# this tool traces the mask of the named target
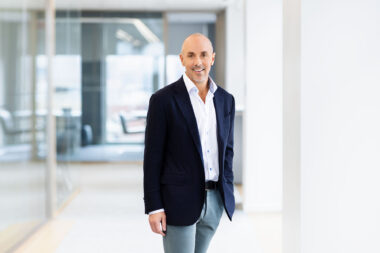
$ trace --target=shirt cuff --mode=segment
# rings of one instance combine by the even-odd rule
[[[161,212],[164,212],[164,209],[159,209],[157,210],[156,210],[149,212],[149,215]]]

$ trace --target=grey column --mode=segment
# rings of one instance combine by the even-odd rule
[[[82,125],[91,125],[93,136],[93,144],[99,144],[104,142],[105,138],[105,113],[104,109],[105,99],[105,85],[103,71],[103,54],[102,31],[102,24],[93,24],[83,23],[81,28],[81,32],[82,72]]]

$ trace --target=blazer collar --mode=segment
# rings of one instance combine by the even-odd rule
[[[201,146],[200,137],[197,125],[194,111],[192,107],[188,91],[187,90],[183,79],[182,77],[176,82],[175,87],[175,99],[184,117],[192,137],[194,143],[196,147],[201,159],[203,165],[203,158]]]
[[[195,115],[190,99],[189,93],[187,89],[183,78],[182,77],[174,84],[175,99],[184,117],[192,137],[194,143],[196,147],[201,159],[203,165],[203,159],[202,150],[198,128],[196,121]],[[219,154],[219,158],[220,170],[223,166],[222,159],[223,161],[223,152],[222,152],[225,140],[224,135],[226,134],[225,129],[225,122],[224,99],[223,94],[220,90],[220,88],[215,89],[213,100],[216,114],[217,126],[217,138]]]

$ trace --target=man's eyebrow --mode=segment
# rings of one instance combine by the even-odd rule
[[[191,51],[186,53],[188,54],[186,55],[195,54],[194,52]],[[202,51],[201,54],[208,54],[208,51]]]

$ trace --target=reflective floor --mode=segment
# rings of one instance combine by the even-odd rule
[[[102,164],[71,164],[72,169],[76,169],[80,177],[80,189],[72,195],[72,199],[59,215],[57,219],[47,228],[49,232],[42,232],[38,243],[33,242],[21,252],[57,252],[61,253],[90,252],[113,252],[144,253],[163,252],[161,236],[151,233],[148,223],[147,217],[144,213],[142,185],[142,165],[138,163],[133,164],[119,163],[106,163]],[[279,252],[272,249],[268,250],[259,240],[264,235],[258,228],[265,226],[263,217],[247,215],[241,211],[237,211],[231,223],[224,214],[219,228],[212,242],[208,252],[222,253],[247,252],[253,253],[268,252]],[[269,244],[277,243],[272,234]]]
[[[2,162],[0,165],[0,252],[7,252],[13,245],[21,240],[43,222],[45,215],[45,173],[44,162]]]

